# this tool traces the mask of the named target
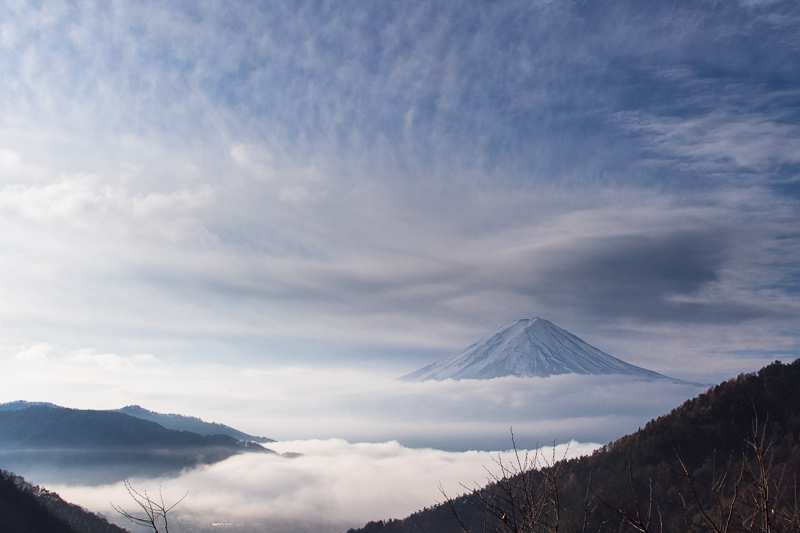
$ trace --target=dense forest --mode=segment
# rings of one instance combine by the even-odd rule
[[[742,375],[714,387],[635,432],[601,448],[590,456],[571,460],[520,454],[516,463],[495,465],[499,472],[491,484],[400,520],[371,522],[364,527],[347,533],[366,533],[547,532],[585,533],[592,532],[793,532],[800,531],[798,511],[797,476],[800,463],[800,359],[789,364],[773,363],[755,373]]]

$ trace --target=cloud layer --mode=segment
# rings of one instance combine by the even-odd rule
[[[351,444],[341,440],[321,440],[281,442],[274,445],[277,450],[298,452],[304,455],[292,459],[271,455],[240,455],[217,464],[188,471],[175,478],[157,479],[131,479],[134,488],[154,494],[160,485],[166,502],[176,501],[188,492],[186,499],[175,509],[171,529],[177,526],[177,531],[215,531],[213,524],[225,524],[226,530],[243,531],[268,528],[272,531],[339,531],[362,526],[368,521],[403,517],[443,500],[441,489],[453,496],[464,492],[464,487],[484,486],[488,475],[485,469],[497,474],[496,460],[515,461],[513,453],[463,452],[457,453],[428,449],[408,449],[395,442],[368,444]],[[103,514],[127,528],[110,506],[109,501],[126,509],[133,503],[120,482],[112,486],[91,487],[56,485],[49,487],[66,499]],[[590,453],[597,445],[574,443],[539,450],[540,464]],[[529,452],[520,450],[522,457]]]

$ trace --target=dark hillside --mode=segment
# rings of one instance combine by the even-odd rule
[[[0,482],[2,493],[0,499],[0,532],[11,531],[61,532],[80,533],[129,533],[125,529],[110,523],[105,519],[79,506],[66,502],[57,494],[27,482],[23,478],[12,473],[0,470]],[[26,529],[26,524],[31,524],[32,529]],[[9,509],[14,511],[10,514]]]
[[[69,524],[50,513],[40,501],[32,494],[19,488],[15,482],[15,479],[6,472],[0,470],[0,533],[77,533]]]
[[[508,471],[509,476],[474,493],[399,520],[373,522],[356,531],[365,533],[458,532],[462,530],[452,511],[453,506],[469,531],[552,531],[557,521],[560,531],[582,531],[586,516],[586,532],[613,531],[711,531],[729,516],[728,531],[798,531],[798,506],[794,496],[800,453],[800,359],[788,364],[775,362],[755,373],[742,375],[714,387],[663,416],[648,423],[643,429],[609,444],[588,457],[562,462],[542,471],[513,475],[519,468]],[[531,508],[539,509],[534,528],[516,521],[530,516]]]
[[[105,519],[78,506],[64,501],[57,494],[27,482],[21,477],[0,469],[0,533],[128,533],[127,530],[110,523]]]

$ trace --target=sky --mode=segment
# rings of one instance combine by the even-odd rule
[[[285,427],[263,423],[264,411],[317,399],[318,406],[359,404],[334,384],[365,385],[358,394],[396,407],[394,379],[470,345],[511,320],[540,316],[618,358],[678,378],[710,384],[799,354],[800,296],[800,9],[794,0],[701,1],[298,2],[12,1],[0,5],[0,353],[6,370],[0,401],[49,401],[73,407],[111,408],[134,402],[161,412],[179,412],[293,437]],[[694,393],[680,388],[653,401],[646,416],[627,404],[614,409],[632,427]],[[392,439],[391,430],[356,430],[298,431],[294,438]],[[254,385],[237,390],[243,375],[291,376],[274,387],[285,401],[275,404]],[[224,388],[236,401],[197,400]],[[443,384],[430,398],[448,398]],[[154,378],[151,365],[171,370]],[[321,388],[337,400],[313,396]]]

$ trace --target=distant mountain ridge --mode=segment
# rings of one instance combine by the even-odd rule
[[[154,422],[111,411],[98,411],[35,406],[19,410],[0,412],[0,443],[3,447],[16,449],[36,447],[42,449],[47,447],[64,449],[117,448],[198,448],[219,447],[239,451],[247,449],[266,451],[262,446],[226,435],[201,435],[191,432],[168,429]]]
[[[217,434],[228,435],[243,441],[251,441],[261,443],[275,442],[274,439],[250,435],[225,425],[214,422],[206,422],[199,418],[175,414],[163,414],[148,410],[136,405],[130,405],[114,411],[119,412],[138,418],[155,422],[167,428],[182,431],[188,431],[202,435],[213,435]]]
[[[20,409],[0,410],[0,466],[37,480],[56,474],[60,479],[78,480],[82,485],[86,479],[93,483],[110,483],[133,476],[149,475],[155,477],[193,467],[199,464],[211,464],[241,453],[276,453],[259,444],[222,434],[202,435],[193,432],[168,429],[155,422],[134,417],[120,412],[83,410],[39,405]]]
[[[620,374],[650,379],[674,379],[628,363],[603,352],[574,335],[544,319],[538,318],[515,320],[502,327],[489,337],[472,345],[460,352],[399,378],[404,381],[417,381],[455,379],[488,379],[506,376],[531,377],[546,377],[563,374],[601,375]]]
[[[30,402],[22,400],[18,400],[16,401],[0,404],[0,411],[14,411],[24,409],[30,407],[43,407],[58,408],[62,408],[64,407],[48,402]]]
[[[213,422],[206,422],[199,418],[195,417],[176,414],[164,414],[148,410],[136,405],[130,405],[125,407],[107,412],[118,412],[141,419],[157,423],[166,428],[179,431],[188,431],[206,436],[211,435],[227,435],[239,440],[263,443],[276,442],[268,437],[253,436],[226,425]],[[31,402],[20,400],[16,401],[0,404],[0,411],[14,411],[32,407],[46,407],[64,409],[66,408],[49,402]]]

